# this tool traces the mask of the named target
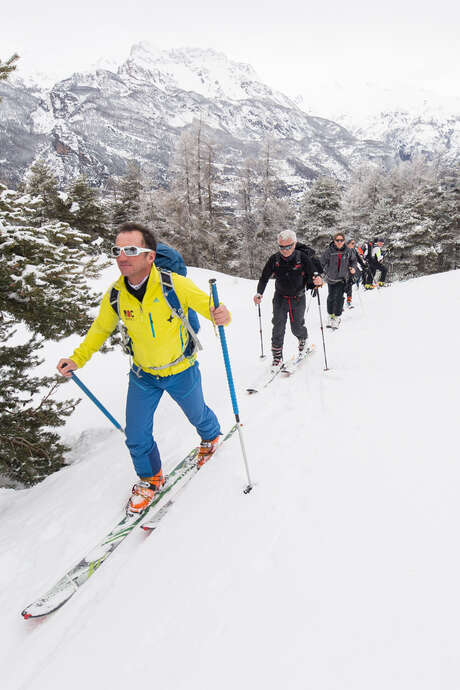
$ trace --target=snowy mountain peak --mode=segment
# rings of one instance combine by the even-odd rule
[[[191,91],[211,99],[240,100],[265,96],[291,108],[294,104],[285,96],[274,91],[264,84],[255,71],[250,65],[233,61],[224,54],[215,50],[192,47],[186,47],[168,50],[160,50],[145,41],[132,46],[129,58],[121,70],[141,77],[142,73],[151,78],[157,87],[167,91],[174,90]]]

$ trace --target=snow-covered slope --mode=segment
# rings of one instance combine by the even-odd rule
[[[460,271],[395,284],[391,289],[354,296],[356,308],[345,313],[341,330],[325,334],[330,372],[324,373],[317,303],[310,304],[307,320],[317,352],[293,378],[279,380],[259,396],[247,397],[242,390],[264,364],[258,358],[258,324],[252,300],[255,282],[217,274],[220,298],[232,308],[233,322],[227,332],[255,489],[243,496],[245,478],[236,436],[199,474],[153,535],[133,534],[70,602],[48,619],[25,622],[19,611],[75,562],[115,520],[135,478],[121,437],[85,399],[64,432],[74,442],[73,464],[29,491],[1,490],[0,663],[3,690],[80,690],[81,686],[120,689],[146,683],[167,690],[256,688],[386,690],[457,690],[460,685],[459,636],[458,632],[460,560],[456,546],[460,510],[458,498],[458,323]],[[94,357],[80,376],[121,420],[126,388],[126,363],[118,353]],[[219,344],[208,324],[203,325],[204,352],[200,358],[207,398],[227,428],[233,420]],[[157,416],[158,437],[166,469],[196,442],[194,431],[166,397]],[[262,304],[265,344],[269,343],[271,302],[268,293]],[[47,366],[52,368],[58,355],[69,352],[73,342],[49,348]],[[192,270],[192,278],[206,290],[209,271]],[[295,347],[293,336],[287,335],[287,352]]]

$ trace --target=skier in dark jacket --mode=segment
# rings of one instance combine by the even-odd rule
[[[367,241],[362,245],[362,250],[364,265],[362,280],[365,289],[368,290],[375,288],[373,282],[374,273],[373,269],[371,265],[372,261],[372,256],[374,245],[372,241]]]
[[[287,230],[281,232],[278,236],[278,243],[279,251],[268,258],[257,286],[257,293],[254,297],[254,303],[259,305],[269,279],[273,276],[276,278],[273,302],[273,322],[272,341],[273,367],[279,367],[283,360],[283,346],[287,317],[289,313],[291,332],[299,339],[299,355],[305,350],[308,334],[304,318],[306,305],[305,288],[321,287],[322,283],[322,278],[314,273],[320,273],[321,267],[316,258],[308,256],[306,252],[296,248],[297,239],[295,231]]]
[[[343,309],[344,299],[344,291],[349,277],[355,273],[357,266],[357,259],[345,245],[345,238],[343,232],[338,232],[321,257],[321,261],[329,292],[327,302],[327,309],[329,317],[329,321],[327,327],[334,328],[338,328]]]

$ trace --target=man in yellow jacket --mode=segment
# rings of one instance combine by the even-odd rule
[[[153,436],[153,416],[163,393],[167,391],[179,405],[202,438],[197,465],[203,465],[216,448],[221,431],[217,417],[204,401],[199,368],[195,353],[190,353],[190,336],[182,320],[173,314],[163,292],[159,273],[154,264],[156,247],[156,240],[152,231],[137,223],[125,223],[119,230],[112,252],[122,275],[103,297],[98,315],[83,341],[70,357],[60,359],[56,368],[63,376],[70,377],[72,371],[84,365],[116,328],[120,316],[125,326],[132,343],[133,361],[130,373],[126,410],[126,442],[140,481],[134,485],[128,508],[129,512],[141,512],[151,503],[156,492],[164,483],[159,450]],[[226,306],[210,307],[208,295],[201,290],[189,279],[173,273],[174,290],[185,313],[191,308],[218,325],[227,325],[231,320]],[[117,295],[117,307],[111,304],[112,287]]]

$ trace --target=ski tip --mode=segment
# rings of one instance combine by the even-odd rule
[[[257,393],[258,391],[257,389],[253,389],[250,388],[246,389],[246,390],[249,395],[251,395]]]
[[[25,610],[21,612],[21,614],[25,620],[27,620],[33,617],[30,613],[27,612],[27,610]]]
[[[243,491],[244,494],[249,494],[253,488],[253,486],[252,485],[248,485]]]

